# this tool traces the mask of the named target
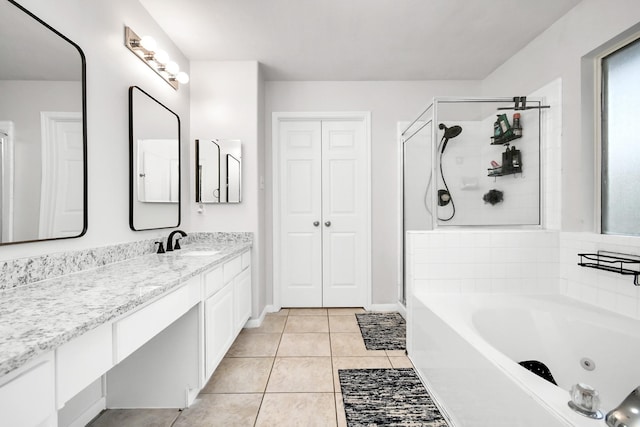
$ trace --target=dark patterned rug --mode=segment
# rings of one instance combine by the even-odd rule
[[[414,370],[410,369],[347,369],[338,371],[346,417],[348,427],[399,426],[448,427],[446,422],[418,377]]]
[[[406,324],[404,318],[398,313],[364,313],[362,314],[356,314],[357,319],[364,341],[367,350],[406,350]]]

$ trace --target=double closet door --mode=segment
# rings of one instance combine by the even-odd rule
[[[280,229],[279,250],[274,261],[279,263],[280,301],[282,307],[358,307],[367,305],[369,257],[369,162],[365,122],[357,120],[285,120],[278,123]]]

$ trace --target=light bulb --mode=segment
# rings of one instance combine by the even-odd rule
[[[177,81],[182,84],[187,84],[189,81],[189,76],[187,73],[183,72],[179,72],[178,74],[177,72],[176,79]]]
[[[169,56],[167,52],[159,49],[159,50],[155,51],[154,54],[154,61],[161,65],[166,65],[169,60]]]
[[[165,67],[166,71],[170,74],[176,75],[179,71],[179,66],[176,62],[172,61],[170,61],[166,63]]]
[[[154,38],[150,36],[143,36],[140,40],[140,46],[149,51],[154,51],[156,47],[156,42]]]

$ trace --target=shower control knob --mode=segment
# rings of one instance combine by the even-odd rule
[[[318,221],[314,221],[313,224],[316,228],[317,227],[320,225],[320,222]]]
[[[327,221],[323,224],[327,227],[330,227],[331,225],[331,221]]]

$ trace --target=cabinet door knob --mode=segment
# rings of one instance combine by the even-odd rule
[[[316,228],[317,227],[320,225],[320,222],[318,221],[314,221],[313,224]]]
[[[327,221],[323,224],[327,227],[330,227],[331,225],[331,221]]]

